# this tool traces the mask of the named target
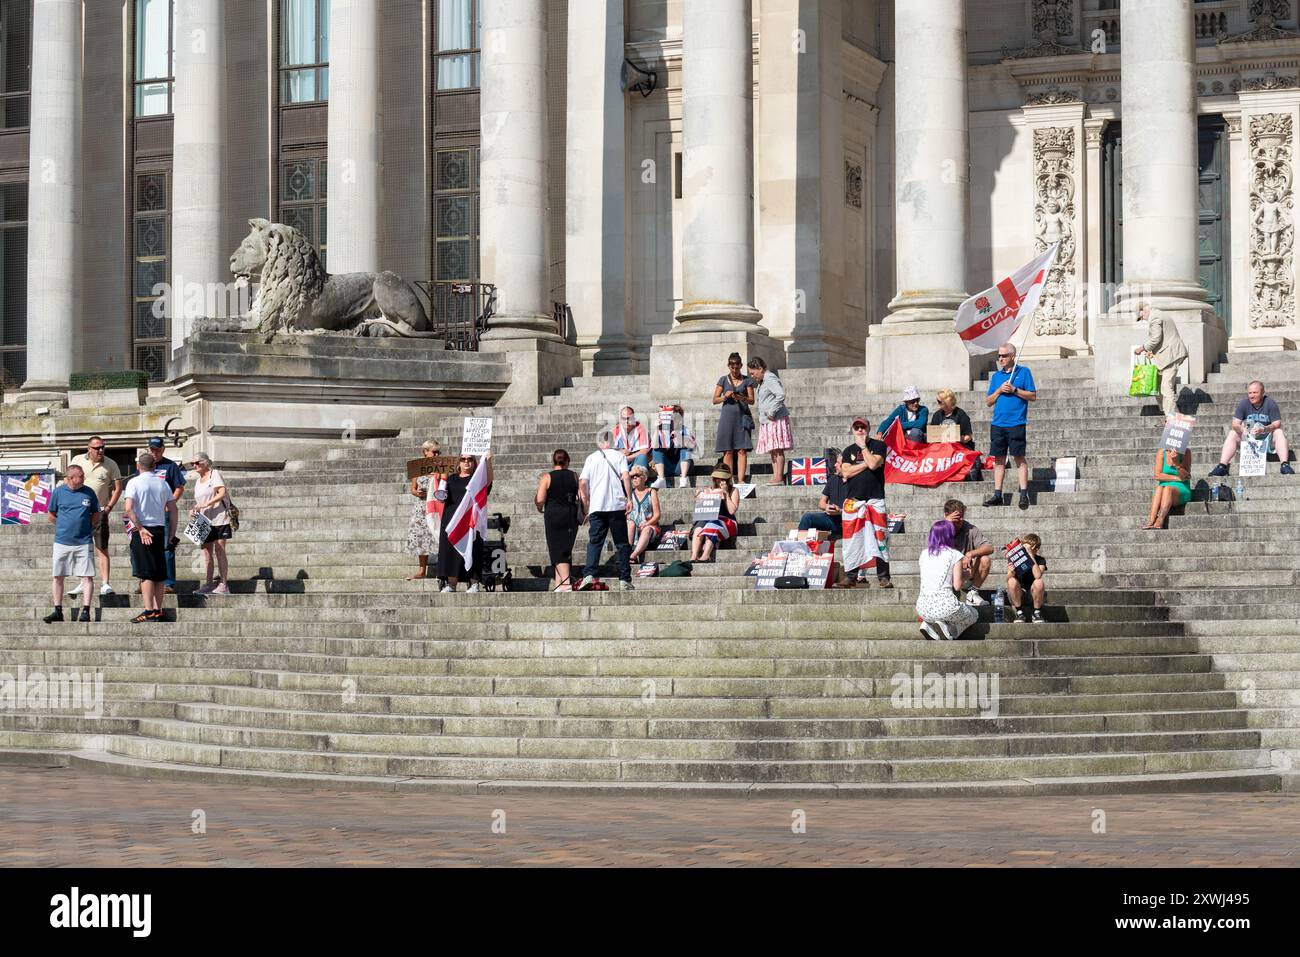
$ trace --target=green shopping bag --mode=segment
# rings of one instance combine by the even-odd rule
[[[1160,373],[1156,366],[1148,361],[1133,365],[1129,390],[1129,396],[1157,396],[1160,391]]]

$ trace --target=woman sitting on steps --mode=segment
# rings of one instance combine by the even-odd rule
[[[1191,489],[1189,483],[1192,454],[1190,448],[1181,454],[1171,449],[1162,449],[1157,452],[1152,475],[1158,484],[1153,495],[1147,524],[1143,526],[1144,530],[1156,530],[1164,528],[1172,508],[1184,505],[1191,499]]]

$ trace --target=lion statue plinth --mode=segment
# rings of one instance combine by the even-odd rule
[[[248,220],[251,231],[230,258],[231,271],[237,280],[260,284],[248,314],[223,329],[212,323],[203,324],[206,331],[260,332],[269,339],[278,333],[323,334],[383,337],[440,338],[431,328],[426,310],[412,288],[393,272],[327,274],[314,247],[302,233],[292,227],[256,218]]]

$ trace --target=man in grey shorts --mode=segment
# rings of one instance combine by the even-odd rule
[[[55,539],[53,549],[53,612],[43,619],[46,625],[64,621],[62,604],[65,577],[81,578],[82,608],[79,621],[90,622],[90,606],[95,570],[93,532],[101,517],[100,505],[94,491],[85,485],[84,470],[79,466],[73,465],[68,468],[65,484],[57,487],[51,495],[48,509],[51,523],[55,524]]]

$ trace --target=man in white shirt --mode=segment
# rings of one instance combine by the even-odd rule
[[[598,450],[587,457],[579,478],[579,494],[589,525],[589,539],[584,577],[577,590],[591,590],[598,579],[596,574],[607,533],[613,536],[621,590],[632,591],[630,564],[630,545],[627,534],[627,517],[631,496],[628,462],[624,455],[610,449],[611,435],[606,429],[598,437]]]
[[[155,458],[148,453],[142,453],[137,460],[140,472],[128,482],[123,498],[126,518],[133,524],[130,547],[136,576],[140,579],[145,610],[131,623],[161,622],[165,620],[160,606],[167,574],[166,546],[168,528],[177,526],[177,508],[170,485],[154,472]]]

